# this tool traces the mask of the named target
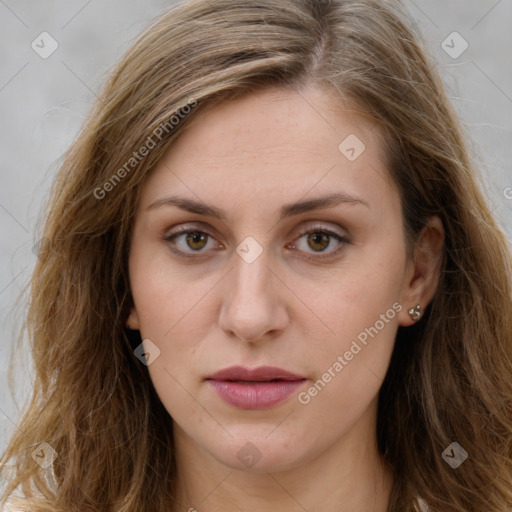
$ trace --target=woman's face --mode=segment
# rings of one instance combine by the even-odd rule
[[[320,454],[358,436],[374,437],[377,397],[389,363],[398,326],[412,323],[406,311],[411,308],[413,267],[407,259],[399,195],[385,166],[382,144],[377,126],[350,110],[335,111],[332,96],[311,87],[300,94],[283,89],[268,90],[220,105],[196,119],[165,155],[144,186],[135,222],[128,263],[134,304],[130,318],[130,327],[140,329],[152,381],[161,401],[173,419],[176,441],[228,466],[256,471],[283,470],[306,464]]]

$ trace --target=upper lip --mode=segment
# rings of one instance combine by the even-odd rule
[[[259,381],[263,382],[275,380],[285,380],[292,381],[305,379],[305,377],[298,375],[277,367],[264,366],[252,369],[247,368],[240,366],[233,366],[222,370],[221,370],[207,377],[206,380],[242,381],[251,381],[255,382]]]

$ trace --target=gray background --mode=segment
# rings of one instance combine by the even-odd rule
[[[13,344],[23,317],[22,305],[15,308],[15,301],[28,281],[36,259],[33,248],[36,241],[38,215],[63,152],[73,140],[108,69],[114,64],[145,25],[162,9],[172,4],[171,0],[88,0],[0,0],[0,144],[1,150],[0,223],[1,235],[0,260],[0,454],[16,425],[19,410],[28,396],[32,380],[31,363],[25,352],[16,355],[24,364],[16,373],[16,401],[12,399],[8,388],[6,371]],[[471,147],[480,155],[487,194],[497,217],[510,240],[512,236],[512,99],[512,0],[405,0],[430,46],[432,53],[439,64],[450,95],[474,142]],[[45,30],[58,42],[58,49],[44,60],[30,46]],[[470,47],[460,56],[453,58],[441,47],[444,40],[457,52],[463,42],[458,36],[446,38],[457,31]]]

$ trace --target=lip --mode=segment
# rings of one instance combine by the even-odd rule
[[[236,408],[253,410],[270,408],[286,400],[299,387],[305,382],[306,378],[277,367],[263,367],[248,369],[238,365],[218,371],[205,379],[222,400]]]

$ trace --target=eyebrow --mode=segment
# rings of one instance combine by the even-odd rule
[[[304,201],[292,203],[283,206],[280,210],[280,221],[286,218],[314,210],[326,208],[331,208],[341,204],[363,205],[369,208],[370,206],[367,201],[346,193],[335,193],[325,196]],[[212,217],[221,220],[225,220],[227,216],[226,212],[220,208],[187,198],[178,196],[169,196],[157,200],[151,203],[145,210],[149,210],[163,206],[175,206],[191,213]]]

